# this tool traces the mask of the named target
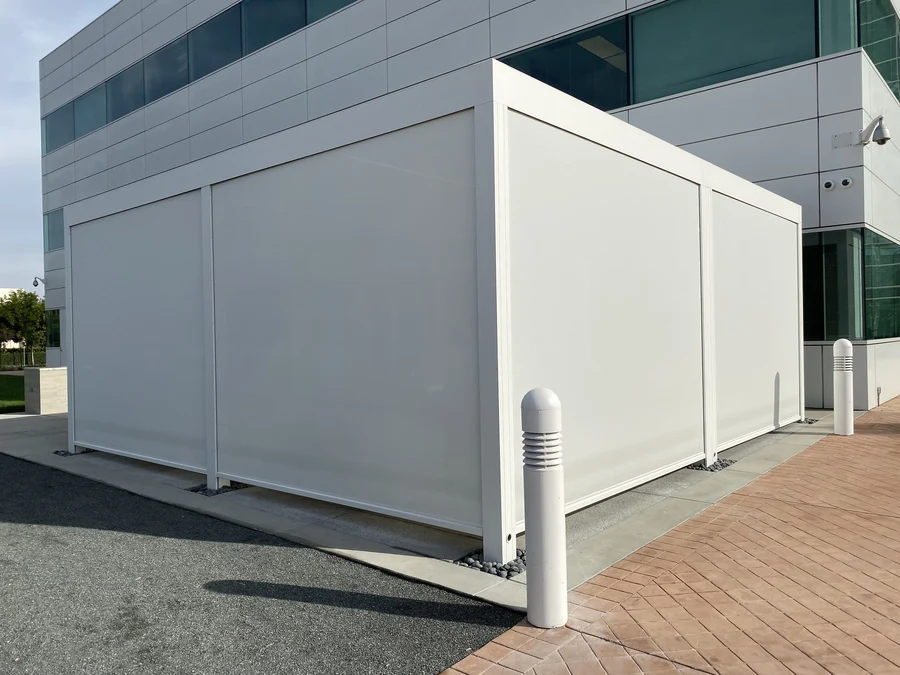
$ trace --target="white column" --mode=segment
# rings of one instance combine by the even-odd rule
[[[701,309],[703,418],[703,440],[706,466],[709,467],[717,461],[717,449],[716,362],[714,276],[713,221],[713,190],[707,186],[700,186]]]
[[[512,393],[510,342],[510,298],[508,186],[508,148],[507,109],[499,103],[489,102],[475,107],[475,137],[477,282],[479,374],[481,429],[482,533],[485,560],[505,564],[515,558],[516,516],[515,479],[516,459],[515,404]]]
[[[230,480],[218,479],[217,449],[217,422],[215,317],[212,200],[212,186],[203,186],[201,190],[201,225],[203,281],[204,323],[204,365],[206,400],[206,410],[207,489],[216,490],[229,484]]]

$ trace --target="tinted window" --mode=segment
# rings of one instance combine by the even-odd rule
[[[804,321],[804,339],[808,341],[820,341],[825,340],[824,315],[823,257],[822,252],[821,233],[803,235],[803,299]]]
[[[101,85],[74,100],[74,113],[75,137],[79,138],[100,128],[107,123],[106,90],[106,85]]]
[[[306,5],[305,0],[245,0],[242,4],[243,10],[244,34],[244,53],[248,54],[276,41],[283,37],[300,29],[306,25]]]
[[[75,137],[75,132],[73,110],[73,103],[70,102],[47,116],[43,121],[43,130],[44,152],[49,153],[73,141]]]
[[[858,24],[857,13],[857,0],[819,0],[820,45],[819,55],[823,56],[855,48],[858,46],[857,31]]]
[[[307,20],[311,23],[339,10],[344,7],[354,3],[357,0],[307,0]]]
[[[635,14],[632,20],[633,53],[632,64],[634,102],[638,103],[757,73],[814,58],[816,54],[816,3],[806,0],[678,0]]]
[[[61,345],[60,316],[60,310],[46,310],[46,328],[47,342],[46,346],[49,348],[59,348]]]
[[[237,5],[199,26],[189,34],[189,57],[191,82],[201,78],[241,58],[242,54],[241,15],[241,5]]]
[[[896,96],[900,97],[900,22],[890,0],[860,0],[859,9],[860,34],[861,42],[869,56]]]
[[[506,63],[530,76],[603,110],[608,110],[628,105],[627,19],[619,19],[527,51],[509,58]]]
[[[821,340],[832,341],[842,338],[857,340],[863,339],[865,322],[863,278],[863,266],[868,263],[868,251],[864,262],[863,231],[858,229],[850,229],[817,234],[804,234],[803,261],[804,271],[804,336],[806,340]]]
[[[56,250],[64,247],[63,210],[60,209],[44,215],[44,242],[45,252]]]
[[[140,62],[115,76],[108,81],[106,90],[107,102],[108,121],[111,122],[130,113],[144,105],[144,75],[143,62]]]
[[[861,230],[853,229],[822,233],[825,318],[825,336],[828,341],[843,338],[857,340],[864,338],[863,265],[863,236]]]
[[[154,53],[146,58],[144,64],[145,103],[148,104],[189,84],[188,61],[188,37],[184,36]]]
[[[889,240],[869,230],[865,230],[865,278],[867,339],[879,339],[900,337],[900,246]]]

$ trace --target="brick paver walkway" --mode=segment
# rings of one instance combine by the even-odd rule
[[[612,567],[570,593],[569,627],[548,631],[535,629],[524,622],[456,665],[447,673],[473,675],[627,675],[645,673],[708,673],[726,675],[900,674],[900,398],[858,419],[855,437],[828,437]]]

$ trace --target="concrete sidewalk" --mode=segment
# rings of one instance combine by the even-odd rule
[[[453,675],[604,675],[627,675],[643,673],[698,673],[728,675],[900,674],[900,398],[858,418],[855,437],[828,436],[607,569],[570,593],[570,620],[567,627],[543,632],[523,622],[446,672]]]
[[[185,489],[205,482],[205,476],[103,452],[62,457],[53,452],[67,447],[66,416],[4,415],[0,417],[0,452],[111,485],[146,497],[259,530],[403,576],[524,612],[527,572],[509,581],[451,563],[481,546],[478,539],[380,515],[257,487],[238,490],[207,499]],[[808,412],[821,420],[816,424],[793,424],[722,453],[721,457],[740,461],[719,474],[682,469],[567,516],[567,555],[569,588],[576,587],[832,432],[830,412]],[[523,536],[517,546],[526,548]]]

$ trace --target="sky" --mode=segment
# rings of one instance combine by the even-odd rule
[[[41,146],[38,61],[113,5],[117,0],[0,0],[0,97],[0,288],[25,288],[31,291],[33,277],[43,275],[43,245],[41,191]]]

